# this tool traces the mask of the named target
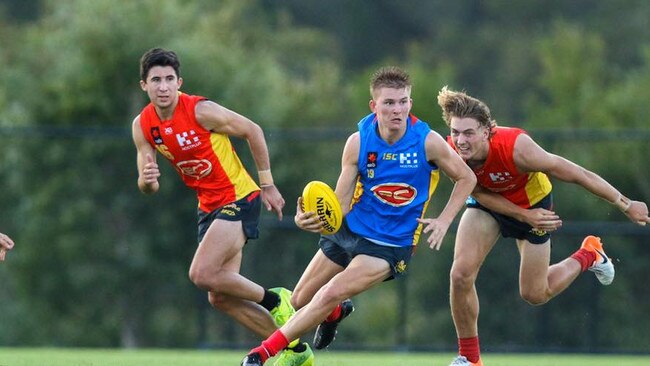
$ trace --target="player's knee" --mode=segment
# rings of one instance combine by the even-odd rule
[[[204,290],[208,290],[217,291],[212,281],[214,277],[213,272],[206,268],[198,265],[193,265],[190,267],[189,276],[190,280],[199,288]]]
[[[319,299],[323,304],[334,303],[338,303],[344,300],[350,296],[343,291],[343,289],[338,286],[331,284],[326,284],[319,292]]]
[[[521,289],[520,294],[521,298],[529,304],[535,306],[544,305],[550,298],[544,291],[537,291]]]
[[[212,292],[208,292],[208,300],[211,305],[216,309],[221,310],[225,310],[226,307],[228,303],[226,300],[226,296],[210,291]]]
[[[450,273],[450,280],[452,288],[457,290],[461,290],[465,289],[472,288],[475,282],[476,276],[475,271],[471,270],[458,266],[452,266]]]
[[[290,302],[294,309],[297,310],[305,306],[311,299],[302,289],[298,288],[296,288],[292,293],[291,297]]]

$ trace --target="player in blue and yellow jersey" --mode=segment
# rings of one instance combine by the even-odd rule
[[[369,103],[372,114],[363,118],[358,124],[359,130],[348,138],[343,151],[341,172],[335,190],[344,212],[344,223],[335,235],[322,235],[319,242],[320,248],[311,261],[293,292],[292,303],[298,311],[289,321],[259,346],[250,351],[241,364],[246,366],[260,365],[295,339],[316,326],[315,348],[326,348],[335,336],[337,324],[353,310],[350,298],[384,281],[405,273],[421,232],[429,235],[427,240],[431,248],[439,249],[443,239],[452,221],[475,186],[476,179],[464,162],[446,143],[443,138],[411,114],[411,85],[408,75],[397,67],[379,69],[371,79],[370,89],[372,98]],[[427,205],[437,185],[440,169],[456,183],[445,207],[437,218],[424,218]],[[299,198],[295,223],[306,231],[318,232],[322,225],[314,212],[302,212]]]
[[[520,254],[520,293],[523,299],[534,305],[543,304],[564,290],[584,271],[591,270],[603,285],[611,284],[615,273],[613,265],[604,252],[599,237],[587,236],[578,250],[568,258],[550,266],[550,233],[560,227],[562,222],[554,211],[549,176],[558,180],[578,184],[593,194],[615,205],[633,222],[642,225],[650,222],[647,205],[643,202],[630,200],[600,176],[562,157],[545,151],[522,129],[496,126],[489,109],[483,102],[464,93],[449,90],[445,86],[438,95],[438,103],[442,109],[443,117],[451,132],[448,141],[477,176],[477,185],[461,218],[456,238],[454,259],[451,271],[450,299],[452,314],[458,338],[459,354],[451,365],[460,366],[481,365],[478,331],[479,302],[475,284],[481,265],[500,235],[515,238]]]
[[[282,288],[266,289],[241,275],[242,248],[247,241],[258,237],[258,224],[261,205],[275,212],[281,220],[285,201],[273,182],[268,152],[262,129],[252,121],[204,97],[188,95],[179,91],[183,81],[179,75],[180,63],[176,54],[172,51],[156,48],[145,53],[141,60],[141,87],[148,95],[150,102],[133,121],[132,132],[137,151],[138,187],[144,193],[158,192],[160,172],[156,160],[156,151],[171,163],[187,186],[196,191],[198,202],[198,246],[189,271],[190,278],[196,286],[208,292],[208,299],[215,309],[220,310],[262,337],[267,337],[295,313],[290,303],[291,292]],[[242,164],[231,144],[230,135],[246,139],[258,170],[259,186],[253,179]],[[306,343],[294,342],[278,365],[309,366],[313,364],[313,353]]]

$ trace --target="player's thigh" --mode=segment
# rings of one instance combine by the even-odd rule
[[[343,299],[351,297],[356,295],[387,279],[391,274],[391,268],[388,262],[384,259],[362,254],[355,256],[347,267],[333,278],[328,285],[330,291],[334,293],[331,295]]]
[[[473,269],[478,269],[483,262],[485,258],[495,244],[500,234],[499,226],[496,220],[488,213],[480,209],[474,208],[467,208],[462,215],[460,221],[457,231],[455,242],[454,255],[454,266],[459,267]]]
[[[206,265],[216,270],[223,269],[227,265],[231,269],[236,268],[238,271],[241,260],[242,249],[246,241],[241,221],[231,221],[215,219],[211,224],[196,251],[195,256],[193,261],[193,265]]]
[[[344,268],[331,260],[319,249],[314,256],[303,273],[296,286],[293,292],[292,303],[295,308],[300,308],[306,305],[312,299],[316,292],[326,284],[337,274],[341,272]]]
[[[520,289],[522,293],[533,291],[540,291],[546,289],[548,285],[548,271],[550,263],[550,253],[551,245],[549,240],[542,244],[533,244],[525,240],[517,240],[517,244],[520,252]]]

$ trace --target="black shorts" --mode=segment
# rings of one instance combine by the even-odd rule
[[[511,217],[494,212],[480,205],[474,198],[470,196],[465,203],[468,208],[478,208],[490,214],[497,222],[500,228],[501,235],[504,237],[527,240],[532,244],[542,244],[548,241],[551,236],[547,231],[535,230],[529,225],[523,222],[517,220]],[[529,209],[544,208],[550,210],[553,208],[553,202],[552,195],[550,192],[549,194]]]
[[[403,274],[406,270],[412,256],[413,250],[413,246],[401,247],[396,247],[380,245],[372,242],[350,231],[345,217],[338,232],[332,235],[321,235],[319,245],[324,254],[331,260],[342,267],[347,267],[353,258],[358,255],[362,254],[382,259],[388,262],[391,268],[392,275],[385,280],[393,279]]]
[[[198,212],[198,243],[202,241],[205,234],[212,223],[216,219],[231,221],[241,221],[247,239],[257,239],[259,235],[258,227],[261,208],[261,202],[260,191],[254,191],[247,196],[237,201],[227,204],[208,213],[199,209]]]

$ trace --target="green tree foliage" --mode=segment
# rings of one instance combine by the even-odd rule
[[[199,316],[179,309],[196,309],[195,302],[206,302],[205,295],[198,295],[185,276],[195,245],[195,197],[180,184],[172,169],[166,168],[161,179],[162,190],[156,197],[144,197],[137,192],[134,148],[130,140],[130,122],[146,102],[138,83],[138,59],[148,48],[159,46],[175,49],[181,57],[185,91],[205,95],[254,119],[268,129],[304,125],[304,118],[334,120],[346,103],[328,104],[337,94],[337,65],[320,54],[309,67],[298,68],[288,54],[303,56],[327,40],[316,32],[302,32],[264,15],[254,1],[207,2],[157,1],[124,2],[117,6],[111,1],[68,1],[44,2],[44,15],[36,22],[19,26],[11,49],[2,49],[5,62],[0,78],[6,81],[0,94],[5,110],[3,125],[26,131],[18,140],[3,146],[2,171],[11,193],[16,202],[11,215],[30,219],[16,220],[13,226],[19,249],[9,263],[15,288],[11,299],[23,306],[15,308],[16,322],[9,344],[110,345],[192,345],[197,341],[197,323],[186,319]],[[276,169],[276,178],[281,182],[290,169]],[[93,133],[95,127],[104,127],[101,133]],[[272,151],[282,150],[276,141]]]
[[[181,55],[184,92],[204,95],[251,118],[265,129],[275,178],[287,202],[283,223],[263,212],[261,238],[245,247],[242,272],[265,286],[293,286],[316,249],[317,235],[296,231],[292,221],[295,202],[306,182],[317,179],[335,185],[345,140],[368,110],[370,74],[379,66],[398,65],[408,70],[413,80],[414,113],[442,135],[448,134],[435,99],[442,85],[464,90],[486,101],[500,124],[525,127],[542,146],[599,173],[631,197],[650,202],[649,171],[634,160],[647,158],[650,81],[650,2],[639,0],[525,1],[360,1],[268,0],[186,1],[33,0],[0,2],[0,179],[4,193],[0,197],[0,230],[11,235],[18,244],[0,268],[3,285],[0,300],[0,345],[127,346],[194,346],[198,343],[242,345],[258,340],[226,317],[210,310],[205,297],[186,277],[195,246],[195,199],[164,162],[160,193],[149,198],[136,189],[135,151],[130,138],[130,122],[148,100],[139,88],[138,61],[144,51],[157,46],[173,49]],[[487,350],[527,347],[647,351],[649,299],[642,280],[650,275],[643,259],[650,255],[644,230],[633,228],[617,210],[573,185],[557,183],[554,193],[565,227],[554,236],[553,263],[571,254],[587,231],[604,237],[619,272],[614,286],[599,288],[590,276],[583,276],[566,292],[543,307],[532,308],[519,298],[517,287],[517,251],[511,240],[500,241],[484,265],[477,286],[481,299],[481,337]],[[448,280],[454,237],[451,231],[440,253],[421,244],[404,281],[386,283],[355,299],[359,309],[342,330],[346,344],[454,348],[455,335],[448,306]],[[440,211],[452,184],[443,178],[428,211],[431,216]],[[243,160],[254,171],[245,141],[233,141]]]

